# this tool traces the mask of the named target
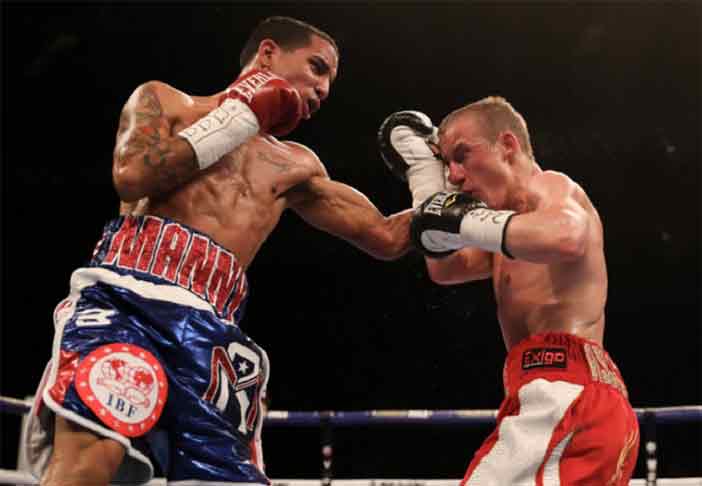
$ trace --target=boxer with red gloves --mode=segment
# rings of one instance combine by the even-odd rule
[[[499,323],[508,353],[503,370],[505,395],[497,420],[497,428],[474,455],[461,486],[492,486],[532,484],[627,486],[636,463],[639,440],[637,419],[618,368],[603,347],[607,290],[607,272],[603,244],[603,228],[598,212],[583,189],[565,174],[541,169],[534,157],[526,122],[504,98],[488,97],[450,113],[436,130],[427,116],[417,112],[400,112],[389,116],[380,129],[379,142],[383,158],[395,173],[408,182],[415,210],[411,226],[414,246],[424,254],[429,274],[434,282],[447,285],[490,278],[493,282]]]
[[[240,485],[268,484],[261,450],[262,402],[268,378],[268,360],[264,350],[241,331],[240,323],[249,290],[245,272],[286,209],[291,209],[312,225],[348,241],[378,259],[396,259],[409,250],[410,210],[386,217],[359,191],[330,179],[323,164],[308,147],[275,138],[289,134],[304,119],[309,119],[326,99],[338,71],[339,52],[331,36],[306,23],[286,17],[270,17],[254,30],[240,55],[241,74],[228,88],[210,96],[191,96],[159,81],[148,82],[137,88],[123,108],[113,156],[113,182],[121,200],[120,215],[107,224],[89,265],[73,272],[70,294],[55,311],[56,338],[52,357],[38,391],[24,447],[33,472],[44,486],[134,484],[149,480],[157,469],[170,483]]]

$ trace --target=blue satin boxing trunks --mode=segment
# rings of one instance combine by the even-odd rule
[[[125,216],[108,222],[88,266],[77,269],[71,276],[70,295],[59,304],[54,313],[55,335],[51,357],[39,386],[25,432],[24,451],[34,476],[40,477],[51,455],[54,415],[58,415],[122,444],[127,453],[112,483],[131,484],[145,482],[154,477],[154,460],[169,484],[197,484],[238,485],[271,483],[265,475],[261,447],[262,409],[270,366],[266,353],[239,328],[249,290],[245,273],[234,255],[203,234],[173,220],[152,216]]]

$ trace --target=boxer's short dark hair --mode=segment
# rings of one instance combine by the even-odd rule
[[[330,35],[318,28],[305,22],[290,17],[280,16],[274,16],[265,19],[256,26],[243,48],[241,52],[239,61],[241,68],[245,67],[253,58],[261,41],[265,39],[271,39],[285,50],[291,50],[309,45],[312,36],[315,35],[329,42],[334,48],[338,56],[339,50],[335,41]]]

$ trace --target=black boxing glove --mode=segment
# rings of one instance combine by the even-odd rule
[[[438,258],[444,257],[463,247],[476,247],[491,252],[500,252],[512,258],[505,246],[505,233],[508,224],[515,212],[508,210],[497,211],[488,208],[486,204],[463,193],[442,191],[430,196],[416,209],[411,221],[410,233],[414,246],[427,256]]]
[[[412,207],[418,207],[430,194],[446,189],[446,169],[443,163],[433,153],[428,144],[438,144],[437,129],[432,123],[428,116],[418,111],[400,111],[389,116],[382,123],[378,133],[378,140],[381,156],[392,173],[401,180],[407,182],[413,197]]]

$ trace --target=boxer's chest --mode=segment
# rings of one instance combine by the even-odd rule
[[[554,291],[548,265],[508,259],[504,257],[496,257],[493,269],[493,283],[497,302],[502,307],[528,305],[534,302],[547,300]]]
[[[229,178],[242,181],[257,197],[270,200],[277,199],[288,190],[310,178],[313,174],[314,168],[308,159],[295,147],[278,141],[271,137],[256,136],[239,149],[226,157]]]

